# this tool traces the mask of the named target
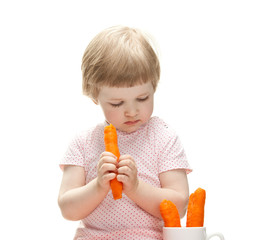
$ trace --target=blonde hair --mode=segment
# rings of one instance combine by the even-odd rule
[[[82,61],[82,71],[83,81],[82,86],[84,95],[96,100],[102,86],[117,87],[131,87],[151,81],[151,82],[155,91],[160,77],[160,64],[157,55],[152,46],[150,38],[137,29],[119,26],[115,26],[104,30],[94,37],[85,50]]]

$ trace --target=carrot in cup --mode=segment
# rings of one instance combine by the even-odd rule
[[[187,221],[186,226],[188,227],[192,226],[192,222],[193,216],[192,218],[193,208],[193,201],[194,193],[192,193],[189,198],[189,201],[187,211]]]
[[[198,188],[195,192],[190,195],[189,200],[188,208],[187,213],[187,220],[186,227],[203,227],[204,223],[204,210],[206,195],[206,193],[204,189]]]
[[[117,158],[117,162],[119,160],[120,154],[118,147],[117,140],[117,136],[116,129],[111,123],[110,125],[105,127],[104,130],[104,137],[105,147],[105,151],[113,153]],[[112,189],[113,198],[116,200],[122,198],[122,192],[123,184],[120,182],[115,178],[110,181],[111,191]]]
[[[175,204],[170,201],[165,199],[160,204],[160,212],[164,221],[164,226],[167,227],[181,227],[181,223],[180,218],[178,211],[178,210],[175,205]]]

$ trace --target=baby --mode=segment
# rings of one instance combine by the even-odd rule
[[[83,92],[102,108],[105,118],[104,122],[80,134],[73,140],[60,164],[63,173],[58,202],[62,213],[65,218],[71,220],[81,220],[74,239],[162,239],[162,231],[163,223],[159,209],[160,203],[165,199],[172,201],[178,209],[181,218],[185,215],[189,195],[187,175],[191,170],[187,161],[183,147],[177,135],[163,120],[157,117],[152,117],[154,102],[154,96],[160,77],[160,66],[158,58],[148,37],[140,30],[127,27],[117,26],[106,29],[99,33],[90,43],[85,51],[82,64],[83,82]],[[111,123],[117,129],[118,139],[118,144],[121,155],[118,163],[113,153],[105,152],[104,139],[104,127]],[[123,184],[123,191],[122,198],[115,201],[110,190],[110,181],[115,178]]]

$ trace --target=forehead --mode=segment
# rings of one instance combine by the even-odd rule
[[[148,82],[143,84],[134,86],[132,87],[111,87],[105,86],[101,87],[99,94],[99,98],[112,99],[119,99],[132,98],[136,98],[136,97],[150,94],[154,92],[154,90],[151,82]]]

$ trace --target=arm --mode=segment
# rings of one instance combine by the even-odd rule
[[[189,194],[188,188],[187,177],[185,171],[181,170],[172,170],[170,171],[164,172],[160,174],[160,179],[162,188],[157,188],[150,185],[140,180],[136,191],[132,192],[129,197],[138,205],[149,213],[161,219],[160,209],[159,208],[161,202],[165,199],[172,201],[176,206],[178,210],[181,219],[185,215],[188,202]]]
[[[187,177],[186,173],[183,169],[177,170],[173,170],[161,173],[159,177],[161,184],[161,188],[158,188],[144,182],[140,179],[137,178],[137,174],[136,167],[134,161],[131,156],[122,156],[119,163],[118,176],[117,175],[118,181],[123,182],[123,190],[126,195],[139,206],[146,211],[156,217],[161,218],[160,210],[159,207],[161,202],[165,199],[172,201],[176,206],[179,212],[181,219],[185,215],[189,197],[189,193]]]
[[[62,214],[66,219],[71,220],[79,220],[84,218],[90,214],[103,200],[106,196],[110,189],[109,181],[117,176],[112,172],[116,170],[116,160],[112,154],[104,152],[101,156],[98,166],[98,176],[86,185],[85,180],[85,171],[83,167],[75,166],[68,165],[64,167],[64,171],[61,185],[58,199],[58,203],[61,210]]]

